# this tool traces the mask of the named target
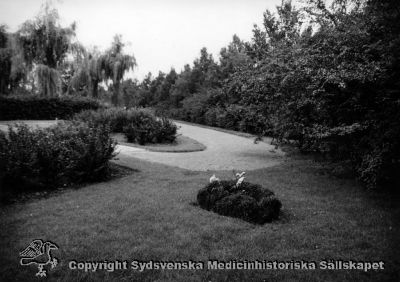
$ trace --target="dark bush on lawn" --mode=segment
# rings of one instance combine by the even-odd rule
[[[110,126],[112,132],[117,132],[125,134],[129,142],[142,144],[149,143],[156,143],[173,142],[176,137],[177,128],[176,125],[166,118],[158,118],[149,111],[144,109],[135,109],[135,108],[127,110],[120,108],[111,108],[109,109],[103,109],[95,111],[84,111],[74,116],[74,119],[84,121],[94,126],[106,124]]]
[[[0,133],[0,185],[3,193],[15,193],[38,189],[58,187],[78,183],[101,180],[106,178],[109,174],[109,160],[115,156],[115,143],[110,137],[110,131],[107,126],[91,127],[84,123],[74,122],[60,123],[53,127],[42,129],[31,129],[27,126],[22,124],[18,125],[14,128],[9,128],[8,134]]]
[[[244,182],[238,187],[236,187],[236,181],[232,180],[226,181],[214,182],[209,184],[198,192],[197,199],[198,203],[203,209],[210,210],[222,215],[240,218],[247,221],[260,224],[266,223],[278,218],[281,206],[281,202],[275,197],[273,192],[262,187],[260,185]]]
[[[100,108],[101,106],[98,101],[86,98],[69,97],[57,98],[51,98],[32,96],[20,96],[8,97],[0,96],[0,120],[14,120],[18,119],[23,120],[42,120],[59,118],[57,119],[66,119],[83,110],[94,110]]]

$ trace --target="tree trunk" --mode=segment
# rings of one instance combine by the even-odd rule
[[[113,92],[111,99],[112,104],[117,107],[119,104],[119,82],[117,82],[113,84],[114,91]]]
[[[97,99],[98,97],[98,87],[99,81],[97,80],[92,80],[92,86],[91,84],[92,89],[91,90],[91,94],[92,98]]]
[[[7,94],[7,83],[5,78],[1,78],[0,81],[0,94],[5,94],[3,95]]]

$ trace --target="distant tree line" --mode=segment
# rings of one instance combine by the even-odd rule
[[[153,107],[171,117],[188,121],[264,135],[271,135],[279,141],[295,143],[303,152],[318,152],[329,158],[352,165],[361,180],[370,187],[399,187],[400,159],[400,16],[399,2],[395,0],[381,1],[334,0],[329,7],[323,0],[308,0],[302,8],[296,9],[290,1],[285,1],[277,9],[277,15],[267,10],[264,14],[262,27],[254,26],[252,40],[246,43],[235,36],[230,44],[221,50],[219,61],[215,61],[205,48],[201,49],[199,58],[195,59],[192,66],[186,65],[179,75],[173,68],[167,75],[161,72],[154,78],[150,74],[141,82],[129,80],[122,83],[122,91],[127,105],[134,106]]]
[[[120,85],[126,72],[133,69],[136,64],[135,56],[125,54],[123,50],[124,44],[120,35],[115,36],[110,48],[101,53],[97,49],[89,50],[77,41],[75,37],[75,23],[67,27],[62,27],[59,22],[58,11],[46,3],[39,14],[35,19],[26,21],[15,33],[9,33],[5,25],[0,25],[0,94],[5,94],[26,92],[39,94],[44,97],[57,97],[67,94],[72,95],[87,96],[98,98],[100,90],[105,88],[100,86],[102,82],[107,85],[110,81],[112,85],[111,103],[115,105],[120,105]]]

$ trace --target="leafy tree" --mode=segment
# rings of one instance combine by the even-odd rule
[[[200,50],[200,57],[194,60],[190,79],[193,86],[192,93],[199,92],[201,88],[206,87],[212,87],[219,82],[217,80],[217,75],[216,64],[211,54],[210,55],[205,47]]]
[[[70,46],[72,39],[75,35],[75,23],[68,27],[63,28],[59,23],[59,16],[57,10],[51,8],[47,3],[44,8],[37,17],[33,20],[26,21],[17,32],[18,41],[23,51],[24,57],[24,61],[27,65],[28,69],[32,69],[35,71],[40,92],[44,96],[50,96],[59,95],[61,91],[61,81],[59,68],[65,58]]]
[[[138,100],[137,104],[142,107],[148,106],[152,104],[154,99],[153,93],[150,90],[151,85],[152,81],[152,76],[151,72],[149,72],[138,86]]]
[[[304,152],[317,152],[328,158],[352,164],[360,179],[370,187],[392,186],[399,187],[400,155],[400,143],[398,137],[400,133],[400,70],[399,66],[400,46],[400,10],[398,1],[358,0],[335,0],[331,1],[307,0],[300,10],[289,1],[284,1],[277,9],[277,13],[265,11],[262,26],[253,28],[253,37],[250,42],[243,42],[235,35],[229,45],[221,50],[219,63],[215,63],[204,47],[192,67],[187,67],[177,77],[169,92],[170,115],[181,119],[239,130],[244,130],[262,135],[267,134],[273,135],[278,141],[295,143]],[[152,81],[153,89],[160,89],[166,78],[165,74]],[[158,101],[153,99],[153,105],[157,107]],[[164,93],[165,100],[168,95]]]
[[[187,74],[186,76],[184,71],[177,79],[172,87],[171,92],[171,97],[170,95],[171,103],[172,107],[173,107],[177,108],[181,106],[181,101],[187,97],[189,96],[190,91],[190,87],[189,82],[187,78]]]
[[[248,54],[246,48],[246,44],[236,35],[234,35],[232,41],[227,48],[222,48],[220,52],[220,66],[219,64],[220,71],[220,75],[221,75],[220,79],[226,79],[232,73],[252,62]]]
[[[121,83],[121,90],[123,101],[123,105],[128,108],[141,106],[143,104],[142,97],[140,94],[139,89],[138,80],[127,79]]]
[[[116,106],[120,105],[120,85],[125,75],[128,71],[133,69],[136,65],[136,61],[134,55],[128,55],[123,52],[123,49],[125,45],[122,41],[121,35],[116,35],[113,40],[111,48],[106,51],[98,60],[97,63],[103,72],[105,80],[111,80],[113,84],[112,104]]]
[[[97,99],[98,97],[98,92],[99,84],[103,79],[103,71],[99,62],[100,54],[96,48],[90,51],[86,50],[83,46],[77,45],[74,49],[75,57],[74,61],[71,66],[73,74],[71,77],[69,84],[69,91],[77,91],[85,89],[91,97]]]
[[[18,43],[18,39],[16,34],[10,33],[7,32],[7,27],[4,25],[0,25],[0,93],[6,94],[11,92],[19,86],[20,82],[26,78],[27,70],[26,64],[23,58],[23,52],[21,47]]]
[[[11,72],[11,63],[12,51],[8,46],[8,35],[6,31],[6,26],[2,25],[0,27],[0,93],[7,93],[9,88]]]
[[[177,78],[177,74],[175,70],[171,69],[169,73],[162,80],[157,90],[155,98],[156,99],[158,103],[166,102],[167,104],[169,103],[171,88],[174,85]]]

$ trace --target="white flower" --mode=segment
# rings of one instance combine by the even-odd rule
[[[247,173],[246,172],[242,172],[240,173],[236,173],[236,175],[235,175],[237,179],[239,179],[243,177],[245,177],[243,176]]]
[[[216,174],[214,174],[210,177],[210,181],[209,179],[210,183],[216,182],[219,182],[221,180],[214,175]]]
[[[236,184],[236,187],[239,187],[243,182],[245,178],[244,176],[243,176],[239,178]]]

